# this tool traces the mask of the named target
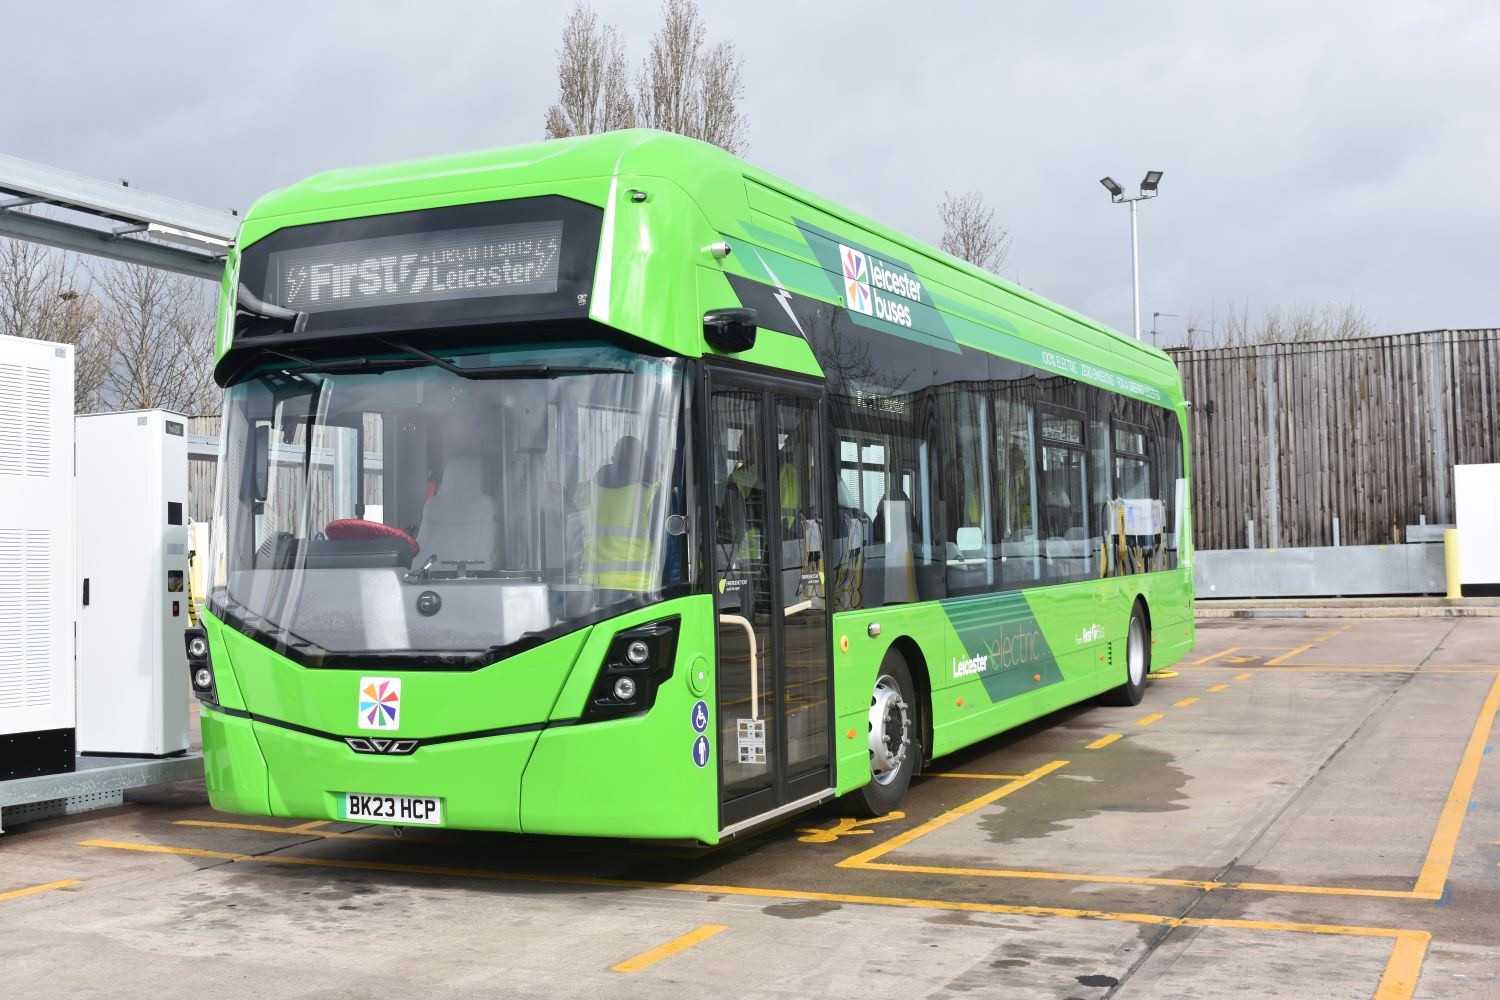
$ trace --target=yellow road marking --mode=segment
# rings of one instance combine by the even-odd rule
[[[1325,641],[1351,629],[1366,620],[1358,619],[1328,632],[1282,655],[1267,661],[1267,666],[1277,666],[1312,648]]]
[[[1173,670],[1164,670],[1162,671],[1154,671],[1148,674],[1147,679],[1155,680],[1175,678],[1179,676],[1177,672]]]
[[[1427,932],[1410,930],[1397,933],[1395,942],[1374,995],[1374,1000],[1405,1000],[1413,996],[1431,937]]]
[[[1133,876],[1022,870],[907,864],[896,862],[871,862],[857,866],[864,869],[918,874],[943,875],[1067,882],[1107,885],[1133,885],[1196,889],[1203,891],[1250,891],[1316,895],[1401,899],[1415,899],[1410,890],[1378,889],[1331,886],[1304,886],[1245,882],[1241,883],[1161,877]]]
[[[1414,891],[1418,898],[1440,898],[1446,880],[1464,818],[1494,720],[1500,709],[1500,676],[1496,677],[1483,704],[1460,762],[1459,768],[1444,806]]]
[[[1101,749],[1122,738],[1122,734],[1118,733],[1113,733],[1100,738],[1087,745],[1086,749],[1091,750]]]
[[[1007,904],[689,883],[673,883],[576,875],[560,876],[535,873],[491,871],[344,859],[277,855],[248,855],[157,845],[85,839],[81,846],[214,858],[228,862],[278,864],[552,884],[665,891],[807,901],[818,901],[903,908],[1043,917],[1077,918],[1162,926],[1260,930],[1393,940],[1394,944],[1375,995],[1380,1000],[1407,1000],[1411,995],[1431,936],[1424,931],[1407,929],[1228,918],[1174,917],[1155,914]],[[1048,770],[1066,763],[1058,761],[1038,771]]]
[[[358,831],[343,832],[323,829],[303,830],[293,827],[224,821],[176,820],[172,825],[282,834],[292,833],[321,838],[391,841],[394,835],[390,833],[374,833]],[[610,849],[616,853],[656,858],[697,858],[716,849],[711,847],[675,849],[667,846],[639,847],[621,842]],[[549,843],[545,845],[534,845],[532,849],[545,852],[566,854],[597,853],[597,848],[577,846],[566,843]],[[402,843],[451,844],[451,840],[433,836],[425,836],[408,828],[402,839]]]
[[[261,824],[241,823],[225,821],[187,820],[175,820],[173,825],[283,834],[304,834],[321,838],[385,840],[390,839],[390,835],[354,831],[348,832],[320,829],[304,829],[300,826],[289,827]],[[437,839],[408,834],[402,838],[409,842],[438,843]]]
[[[867,850],[837,863],[837,867],[858,867],[917,839],[994,802],[1067,765],[1068,761],[1054,760],[1004,785],[891,838]]]
[[[706,924],[675,939],[641,954],[612,966],[612,971],[627,973],[638,972],[662,960],[696,945],[718,934],[727,929],[727,925],[713,924]]]
[[[287,828],[289,832],[305,832],[315,830],[327,825],[332,821],[326,820],[315,820],[306,822]]]
[[[893,821],[905,818],[905,812],[894,811],[883,816],[864,819],[858,819],[850,817],[840,818],[834,826],[828,829],[810,828],[800,828],[795,831],[805,835],[798,838],[799,842],[808,843],[833,843],[843,836],[868,835],[874,832],[867,827],[871,825]]]
[[[1236,681],[1241,681],[1249,679],[1254,675],[1251,673],[1242,673],[1237,675],[1233,679]]]
[[[1173,707],[1187,707],[1199,701],[1199,698],[1195,697],[1188,697],[1173,703]]]
[[[1012,774],[984,774],[949,772],[942,772],[934,773],[930,772],[923,776],[928,777],[995,780],[1015,780],[1024,776]]]
[[[1135,725],[1140,726],[1147,726],[1165,717],[1163,713],[1153,713],[1135,721]]]
[[[0,892],[0,901],[15,899],[42,893],[53,890],[65,888],[81,884],[79,880],[61,880],[43,884],[4,892]]]
[[[1193,661],[1192,665],[1200,665],[1208,663],[1217,658],[1228,655],[1243,647],[1238,646],[1228,648]]]
[[[1217,693],[1227,689],[1228,685],[1224,683],[1220,683],[1210,687],[1206,690],[1210,693]]]
[[[1434,674],[1480,674],[1500,672],[1500,665],[1479,664],[1433,667],[1413,665],[1372,663],[1361,665],[1302,661],[1293,666],[1274,667],[1262,666],[1256,669],[1261,672],[1350,673],[1411,673]],[[1182,669],[1210,672],[1218,672],[1228,668],[1222,665],[1211,665],[1202,667],[1186,667]]]
[[[1303,661],[1298,667],[1313,667],[1359,669],[1366,667],[1383,668],[1394,668],[1410,672],[1432,673],[1455,672],[1465,672],[1480,673],[1500,670],[1500,664],[1490,663],[1462,664],[1447,664],[1436,666],[1379,663],[1357,664]]]
[[[1275,666],[1283,664],[1286,660],[1290,659],[1301,653],[1313,648],[1316,644],[1316,640],[1298,647],[1286,653],[1265,662],[1269,666]]]

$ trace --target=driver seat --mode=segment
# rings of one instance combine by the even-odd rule
[[[461,563],[467,570],[489,571],[494,568],[498,508],[494,499],[483,491],[484,472],[483,461],[479,456],[455,456],[446,462],[437,492],[426,503],[416,538],[420,550],[411,564],[418,569],[435,558],[430,570],[438,572],[458,570]]]

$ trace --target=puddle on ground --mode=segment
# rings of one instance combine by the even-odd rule
[[[1185,788],[1190,776],[1174,763],[1173,754],[1146,746],[1143,741],[1126,739],[1100,751],[1075,753],[1068,766],[1024,790],[1024,805],[1009,806],[1002,799],[1001,810],[982,817],[979,824],[992,842],[1002,843],[1041,838],[1072,826],[1077,821],[1104,812],[1150,813],[1187,810]]]
[[[762,909],[763,913],[785,919],[803,919],[818,916],[841,909],[841,904],[814,900],[770,905]]]
[[[944,911],[924,918],[929,923],[940,925],[995,929],[1024,932],[1035,932],[1037,927],[1025,924],[992,920],[981,920],[968,911]]]

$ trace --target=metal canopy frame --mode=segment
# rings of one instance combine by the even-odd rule
[[[0,154],[0,235],[218,281],[222,277],[225,259],[238,233],[240,220],[233,213],[214,210],[102,180]],[[54,206],[108,224],[105,229],[17,210],[34,205]],[[136,238],[137,234],[148,236],[151,240]]]

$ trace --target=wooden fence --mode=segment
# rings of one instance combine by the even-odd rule
[[[1429,523],[1453,523],[1452,465],[1500,462],[1500,329],[1434,331],[1349,340],[1174,351],[1188,400],[1196,547],[1204,549],[1246,548],[1252,521],[1256,548],[1333,545],[1335,517],[1339,519],[1341,544],[1389,543],[1424,516]]]

